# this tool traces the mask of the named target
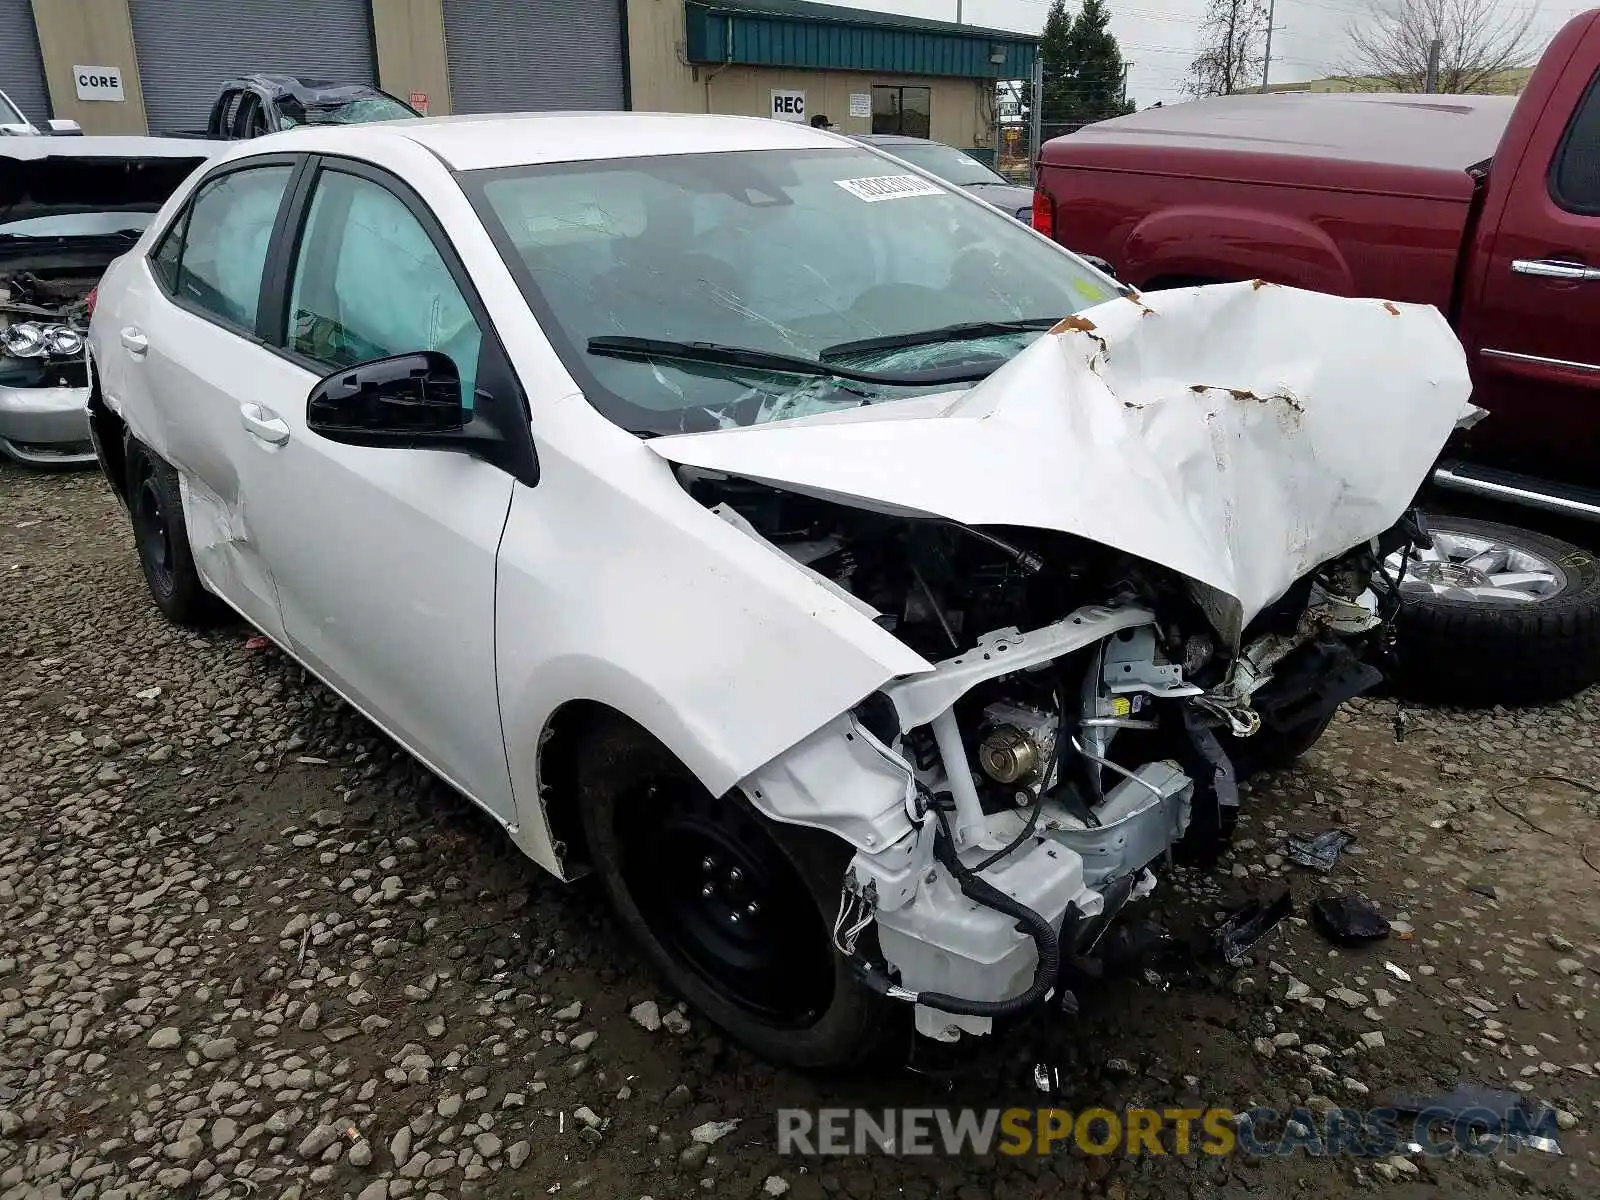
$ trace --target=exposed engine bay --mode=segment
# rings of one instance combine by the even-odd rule
[[[44,275],[25,268],[0,274],[0,386],[19,388],[84,387],[88,385],[85,346],[89,315],[87,298],[100,277],[104,264],[100,262],[94,269]]]
[[[841,885],[834,944],[870,988],[915,1005],[918,1031],[943,1041],[990,1031],[992,1022],[1066,993],[1061,965],[1088,954],[1120,909],[1154,890],[1154,868],[1178,852],[1207,855],[1226,841],[1239,805],[1233,748],[1314,726],[1381,678],[1364,654],[1397,607],[1398,593],[1380,574],[1385,553],[1422,533],[1409,520],[1307,575],[1250,623],[1237,656],[1230,653],[1185,578],[1173,571],[1069,534],[1024,528],[986,528],[882,514],[716,473],[680,468],[688,490],[723,520],[775,548],[933,664],[932,672],[898,678],[742,785],[754,804],[774,819],[828,827],[857,846]],[[881,796],[879,817],[863,823],[827,797],[854,790]]]

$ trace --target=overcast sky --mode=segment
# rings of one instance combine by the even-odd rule
[[[1183,79],[1195,48],[1206,0],[1107,0],[1112,16],[1111,28],[1131,64],[1129,94],[1141,108],[1157,100],[1181,99]],[[1273,82],[1290,82],[1337,73],[1348,26],[1373,11],[1367,0],[1276,0],[1271,77]],[[960,0],[965,23],[1036,33],[1042,29],[1050,0]],[[1540,47],[1574,14],[1592,5],[1567,0],[1535,5],[1532,0],[1505,0],[1504,8],[1519,13],[1537,10],[1535,29]],[[848,6],[950,20],[955,19],[958,0],[853,0]],[[1078,6],[1069,0],[1069,12]]]

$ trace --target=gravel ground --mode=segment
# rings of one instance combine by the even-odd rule
[[[165,627],[146,598],[122,515],[97,475],[32,475],[0,468],[0,1198],[180,1196],[347,1197],[716,1196],[1020,1198],[1079,1194],[1115,1198],[1359,1193],[1459,1197],[1594,1196],[1600,1017],[1600,692],[1525,713],[1415,712],[1409,738],[1395,745],[1387,701],[1362,701],[1299,766],[1253,785],[1235,850],[1209,878],[1178,877],[1153,903],[1174,928],[1284,873],[1303,912],[1320,887],[1358,889],[1397,922],[1395,937],[1362,951],[1335,949],[1301,918],[1279,927],[1239,973],[1187,968],[1110,980],[1077,1021],[1034,1025],[945,1071],[929,1060],[831,1082],[771,1069],[723,1042],[633,956],[591,887],[563,888],[524,862],[484,819],[287,660],[237,627],[202,636]],[[1058,1104],[1366,1105],[1392,1092],[1439,1092],[1465,1077],[1558,1107],[1565,1156],[1386,1160],[1056,1156],[1046,1159],[783,1158],[775,1152],[775,1110],[787,1107],[1044,1103],[1032,1079],[1040,1062],[1059,1073]],[[1358,836],[1329,880],[1284,866],[1282,837],[1338,824]]]

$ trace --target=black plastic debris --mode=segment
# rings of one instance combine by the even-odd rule
[[[1354,945],[1387,937],[1390,932],[1389,922],[1370,901],[1351,893],[1318,897],[1312,904],[1312,916],[1317,927],[1332,940],[1343,944]]]
[[[1231,913],[1215,932],[1214,941],[1224,960],[1230,966],[1239,966],[1253,947],[1257,944],[1278,924],[1292,913],[1293,903],[1289,889],[1285,886],[1273,898],[1253,897]]]
[[[1462,1081],[1446,1094],[1427,1096],[1397,1095],[1387,1099],[1387,1106],[1402,1114],[1430,1117],[1476,1135],[1480,1146],[1507,1138],[1512,1148],[1524,1147],[1559,1156],[1565,1154],[1551,1131],[1555,1128],[1552,1111],[1535,1109],[1523,1095]]]
[[[1289,838],[1287,842],[1287,855],[1292,862],[1325,874],[1331,871],[1343,849],[1356,840],[1353,834],[1343,830],[1330,830],[1310,839]]]

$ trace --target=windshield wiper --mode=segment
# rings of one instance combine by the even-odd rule
[[[920,331],[845,342],[826,347],[818,354],[821,359],[852,356],[879,351],[929,345],[947,341],[968,340],[1004,335],[1010,333],[1047,330],[1059,322],[1061,317],[1041,317],[1012,320],[984,321],[956,324]]]
[[[994,360],[921,370],[886,372],[869,371],[828,364],[817,360],[748,348],[704,342],[684,342],[625,336],[599,336],[588,339],[587,349],[590,354],[629,359],[659,359],[695,363],[717,364],[764,372],[834,378],[856,382],[903,386],[980,381],[990,374],[1000,365]]]

